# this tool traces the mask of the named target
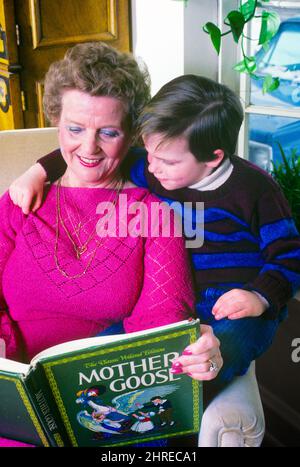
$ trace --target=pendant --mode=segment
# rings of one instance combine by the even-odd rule
[[[76,250],[76,253],[77,259],[79,260],[83,253],[84,254],[87,250],[87,246],[85,245],[81,246],[80,248],[76,248],[75,252]]]

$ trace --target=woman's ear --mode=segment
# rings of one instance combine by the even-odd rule
[[[209,161],[205,163],[208,167],[213,168],[214,168],[220,165],[220,164],[224,158],[224,151],[220,149],[216,149],[213,154],[215,155],[215,159],[211,161]]]

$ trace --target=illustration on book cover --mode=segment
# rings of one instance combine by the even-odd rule
[[[82,405],[83,409],[77,413],[77,420],[81,426],[93,432],[92,440],[105,439],[114,436],[128,435],[136,433],[156,432],[168,426],[171,427],[175,425],[174,413],[171,395],[181,387],[175,384],[168,384],[157,387],[145,388],[132,391],[118,396],[112,399],[111,403],[106,403],[103,398],[107,388],[103,385],[96,385],[80,391],[76,395],[76,403]]]

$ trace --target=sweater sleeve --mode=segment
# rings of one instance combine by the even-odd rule
[[[47,180],[51,182],[55,181],[63,175],[67,167],[59,149],[54,151],[37,160],[38,163],[42,165],[47,174]]]
[[[3,291],[3,275],[6,264],[13,252],[15,247],[15,240],[17,233],[18,226],[20,226],[22,221],[22,214],[20,209],[12,204],[8,192],[0,198],[0,338],[4,340],[6,349],[6,357],[13,359],[19,359],[22,351],[21,340],[16,325],[10,315]]]
[[[131,179],[138,187],[148,187],[149,181],[147,178],[147,153],[143,148],[133,147],[130,150],[123,163],[123,167],[126,177]],[[66,164],[59,149],[58,149],[37,160],[38,163],[42,165],[47,174],[48,181],[53,182],[57,180],[61,176],[62,176],[66,169]]]
[[[144,275],[143,286],[138,300],[130,316],[124,320],[124,327],[126,332],[131,332],[154,327],[160,326],[187,319],[195,314],[194,308],[195,302],[191,272],[183,238],[173,235],[167,236],[150,236],[145,239],[144,260]]]
[[[263,196],[259,200],[256,213],[256,221],[259,233],[260,249],[264,263],[258,276],[250,283],[246,284],[245,289],[256,291],[266,298],[270,305],[265,313],[265,317],[270,318],[276,318],[281,310],[300,287],[300,237],[290,213],[290,209],[286,200],[279,189],[265,192]]]
[[[157,179],[149,172],[148,168],[147,153],[144,148],[131,148],[131,149],[126,159],[126,165],[127,169],[126,172],[129,179],[138,186],[148,188],[151,192],[155,193],[156,191],[157,185],[160,185]]]

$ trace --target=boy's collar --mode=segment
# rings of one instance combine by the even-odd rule
[[[232,172],[233,168],[233,164],[231,162],[229,157],[222,162],[220,166],[215,169],[212,173],[204,178],[198,182],[188,187],[188,188],[197,190],[202,191],[210,191],[214,190],[218,188],[225,183],[230,176]]]

